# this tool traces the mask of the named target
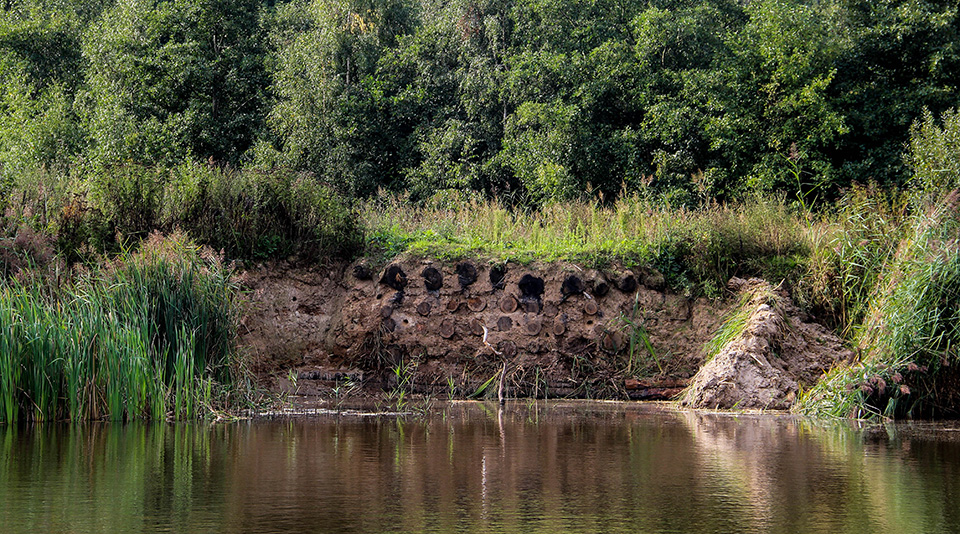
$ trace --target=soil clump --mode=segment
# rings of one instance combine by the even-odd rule
[[[820,325],[803,321],[804,316],[786,293],[759,279],[745,280],[734,277],[727,287],[741,295],[741,306],[731,314],[729,321],[743,320],[735,326],[736,332],[726,332],[730,339],[725,339],[717,354],[704,364],[682,396],[681,404],[687,407],[733,409],[789,409],[795,400],[800,388],[809,388],[831,367],[850,358],[851,354],[838,337]]]

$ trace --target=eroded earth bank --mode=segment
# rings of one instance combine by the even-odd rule
[[[457,262],[444,262],[403,255],[377,268],[364,261],[327,267],[300,267],[279,263],[248,270],[240,276],[248,301],[240,329],[240,343],[250,368],[262,382],[277,390],[325,397],[346,387],[458,397],[496,396],[501,374],[507,396],[658,399],[682,398],[685,405],[714,408],[789,408],[799,388],[808,388],[829,367],[850,356],[835,335],[811,321],[794,306],[787,293],[761,280],[732,279],[722,300],[694,299],[668,291],[659,272],[616,266],[596,271],[568,263],[502,264],[476,259]]]

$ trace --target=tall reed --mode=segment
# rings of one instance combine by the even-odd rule
[[[862,417],[883,416],[960,416],[960,254],[960,142],[960,114],[949,112],[944,115],[942,128],[929,115],[914,128],[911,155],[917,183],[910,205],[911,212],[904,231],[887,237],[886,251],[863,310],[863,320],[855,335],[859,360],[852,365],[836,368],[800,399],[798,410],[807,413]]]
[[[883,190],[875,184],[864,186],[853,186],[837,203],[836,215],[831,221],[820,224],[821,231],[811,235],[812,244],[808,270],[793,296],[848,339],[854,339],[867,314],[871,298],[882,273],[892,260],[899,244],[910,229],[910,197],[906,193]]]
[[[913,234],[902,241],[894,256],[879,277],[855,340],[861,359],[855,366],[837,368],[801,399],[799,410],[809,413],[824,413],[839,416],[951,416],[960,415],[960,391],[956,391],[956,367],[960,365],[957,349],[960,345],[960,262],[958,202],[954,193],[936,203],[918,207],[913,219]]]
[[[170,410],[174,417],[191,418],[199,413],[199,407],[212,405],[209,395],[212,381],[229,387],[238,371],[232,355],[236,313],[233,286],[227,269],[215,258],[178,236],[165,239],[153,235],[138,253],[122,257],[110,266],[54,293],[14,280],[0,284],[0,421],[107,418],[113,420],[165,417]]]

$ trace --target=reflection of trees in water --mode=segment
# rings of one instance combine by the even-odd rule
[[[520,532],[671,531],[728,532],[750,530],[828,532],[945,530],[958,523],[954,497],[960,493],[959,443],[880,437],[843,427],[823,429],[797,419],[661,411],[633,404],[571,404],[511,403],[501,411],[496,404],[455,403],[422,419],[338,419],[264,422],[209,427],[197,425],[95,425],[30,429],[0,428],[0,523],[6,531],[70,531],[93,532],[212,529],[219,532],[294,531],[511,531]]]
[[[752,526],[761,530],[792,525],[798,518],[817,519],[802,526],[805,532],[934,532],[959,523],[954,500],[943,495],[960,495],[960,466],[957,461],[960,443],[940,443],[941,452],[951,451],[951,461],[932,460],[928,454],[912,455],[918,444],[897,440],[894,434],[878,428],[869,433],[845,425],[821,424],[797,418],[688,412],[680,415],[694,437],[703,476],[733,494],[740,494],[752,507],[742,515],[753,520]],[[918,447],[929,448],[936,442],[923,440]],[[918,464],[928,464],[926,469],[918,469]]]
[[[849,474],[840,462],[828,455],[811,436],[810,428],[800,420],[789,416],[687,412],[681,415],[695,440],[703,475],[741,499],[749,507],[742,512],[758,529],[783,528],[796,523],[799,518],[817,518],[816,522],[802,526],[805,532],[860,531],[873,523],[863,505],[863,496],[849,485]]]
[[[265,422],[209,428],[186,425],[172,427],[116,426],[117,431],[101,432],[95,426],[70,438],[31,439],[6,447],[26,465],[36,466],[19,472],[4,468],[5,492],[17,481],[31,480],[49,488],[71,481],[79,489],[101,480],[100,490],[90,497],[101,504],[108,501],[115,519],[106,524],[137,530],[142,517],[184,531],[194,522],[217,524],[222,532],[254,531],[258,528],[308,530],[323,524],[322,530],[448,530],[599,531],[615,525],[680,525],[684,514],[675,514],[661,500],[683,502],[682,483],[663,493],[654,489],[659,480],[675,480],[682,473],[681,454],[656,437],[656,433],[636,422],[643,417],[608,408],[572,411],[533,405],[498,411],[496,405],[452,405],[444,416],[408,421],[392,419]],[[98,531],[95,510],[76,510],[82,504],[64,494],[49,500],[65,520]],[[83,454],[53,451],[65,447],[88,451]],[[662,431],[683,437],[681,427]],[[112,498],[114,489],[124,498]]]
[[[764,438],[769,439],[769,435],[759,434],[755,425],[741,425],[736,421],[724,420],[697,412],[685,412],[679,415],[693,436],[699,466],[696,470],[703,479],[701,484],[706,487],[717,487],[730,496],[730,502],[740,504],[735,512],[742,517],[743,527],[749,526],[749,530],[762,529],[774,524],[774,488],[778,485],[767,459],[767,447]]]
[[[878,531],[897,532],[954,532],[960,524],[960,510],[956,505],[960,489],[960,432],[954,433],[955,425],[917,422],[876,424],[844,421],[832,424],[806,422],[805,426],[810,435],[846,474],[850,491],[864,496],[862,507],[868,511]]]

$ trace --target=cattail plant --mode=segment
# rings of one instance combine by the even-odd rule
[[[165,417],[192,418],[200,414],[200,407],[215,406],[211,391],[228,392],[238,373],[233,351],[235,320],[235,290],[227,269],[214,257],[177,235],[167,238],[151,236],[138,253],[123,255],[110,266],[56,290],[46,290],[14,280],[0,283],[0,421],[11,423],[21,419],[40,421],[63,419],[160,419]]]

